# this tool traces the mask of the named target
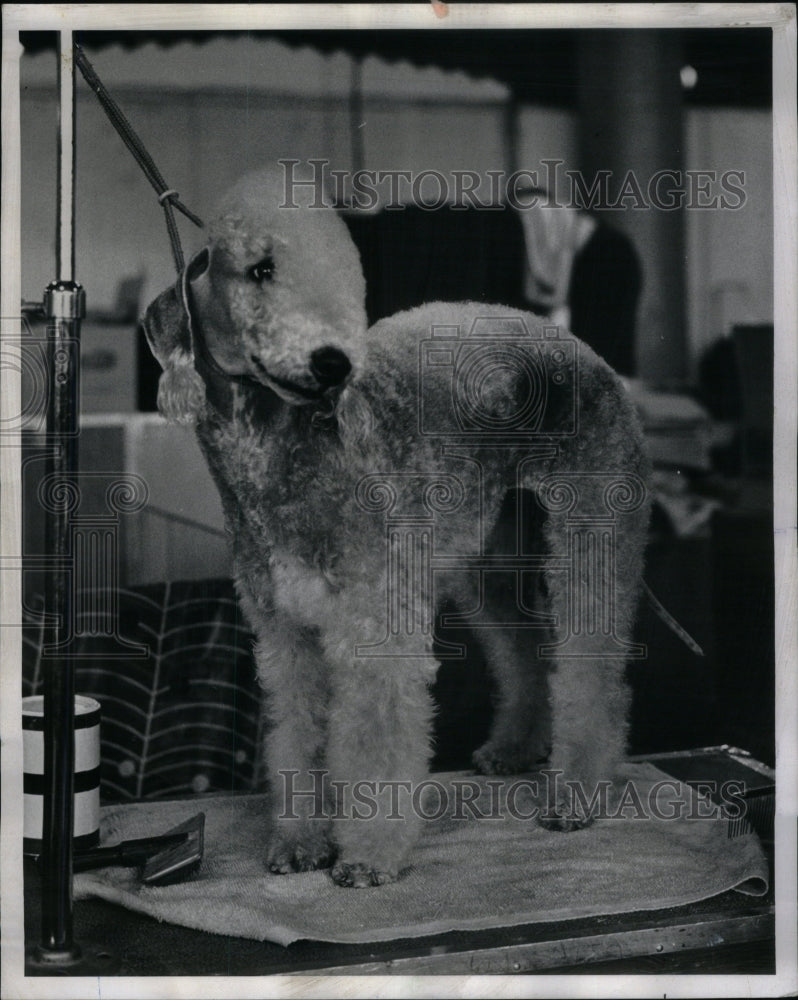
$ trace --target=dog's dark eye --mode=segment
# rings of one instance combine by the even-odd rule
[[[262,260],[248,268],[247,273],[248,277],[257,283],[261,283],[266,280],[271,280],[273,276],[275,268],[273,259],[270,255],[266,255]]]

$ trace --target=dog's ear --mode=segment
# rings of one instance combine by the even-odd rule
[[[194,424],[204,410],[206,398],[204,382],[195,369],[189,315],[187,308],[186,289],[194,263],[195,257],[181,275],[176,285],[161,294],[147,309],[142,324],[150,348],[163,369],[158,388],[158,408],[165,417],[181,424]]]
[[[344,447],[345,453],[356,452],[363,455],[369,455],[374,444],[375,417],[367,400],[355,386],[347,385],[338,396],[333,414],[337,428],[339,438]]]

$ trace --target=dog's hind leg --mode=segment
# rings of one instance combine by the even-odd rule
[[[550,720],[547,675],[551,663],[537,659],[536,649],[546,634],[541,572],[523,572],[522,567],[484,573],[480,582],[479,597],[470,599],[479,609],[475,612],[463,609],[481,647],[496,687],[490,738],[472,755],[475,768],[483,774],[513,774],[527,770],[546,759],[550,748]],[[528,507],[532,495],[520,491],[509,495],[489,541],[493,555],[505,552],[514,557],[527,553],[539,555],[543,540],[535,517],[519,518],[518,504]],[[461,586],[460,600],[467,596]]]
[[[504,623],[518,620],[521,613],[514,599],[498,606],[495,599],[487,600],[484,610],[472,622],[496,688],[490,737],[473,755],[473,762],[477,771],[484,774],[515,774],[528,770],[547,757],[550,741],[550,724],[546,662],[538,663],[534,648],[542,633],[540,629],[513,627]]]
[[[619,515],[616,522],[570,523],[560,514],[552,515],[546,524],[547,547],[552,556],[552,567],[545,573],[548,609],[557,619],[551,642],[540,647],[541,656],[549,658],[553,668],[549,677],[552,726],[551,780],[559,784],[551,786],[541,823],[551,829],[573,830],[591,821],[591,802],[615,776],[626,751],[630,695],[625,676],[625,662],[629,655],[643,655],[630,641],[639,589],[648,512],[643,508]]]

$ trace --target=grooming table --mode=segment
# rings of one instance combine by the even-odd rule
[[[773,889],[766,896],[751,898],[732,891],[684,906],[644,912],[598,916],[475,931],[461,931],[368,944],[338,944],[301,940],[287,946],[196,931],[157,921],[95,898],[75,900],[75,939],[95,957],[97,975],[258,975],[298,973],[329,974],[501,974],[545,972],[679,972],[771,974],[775,971]],[[741,766],[756,794],[750,814],[769,859],[771,888],[773,875],[771,771],[749,758],[741,758],[726,747],[646,758],[661,770],[686,783],[739,776]],[[36,942],[38,933],[39,879],[32,865],[25,871],[26,934],[29,945]]]

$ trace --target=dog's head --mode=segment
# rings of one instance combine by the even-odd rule
[[[218,374],[261,384],[292,405],[312,403],[346,382],[362,366],[367,325],[365,310],[365,284],[358,254],[344,223],[331,208],[312,207],[316,192],[304,189],[286,191],[282,178],[264,173],[245,178],[227,194],[209,231],[210,241],[188,264],[175,287],[159,296],[146,312],[143,323],[151,348],[164,369],[159,388],[159,406],[166,415],[182,420],[192,420],[203,400],[203,381],[197,374],[196,355]]]

